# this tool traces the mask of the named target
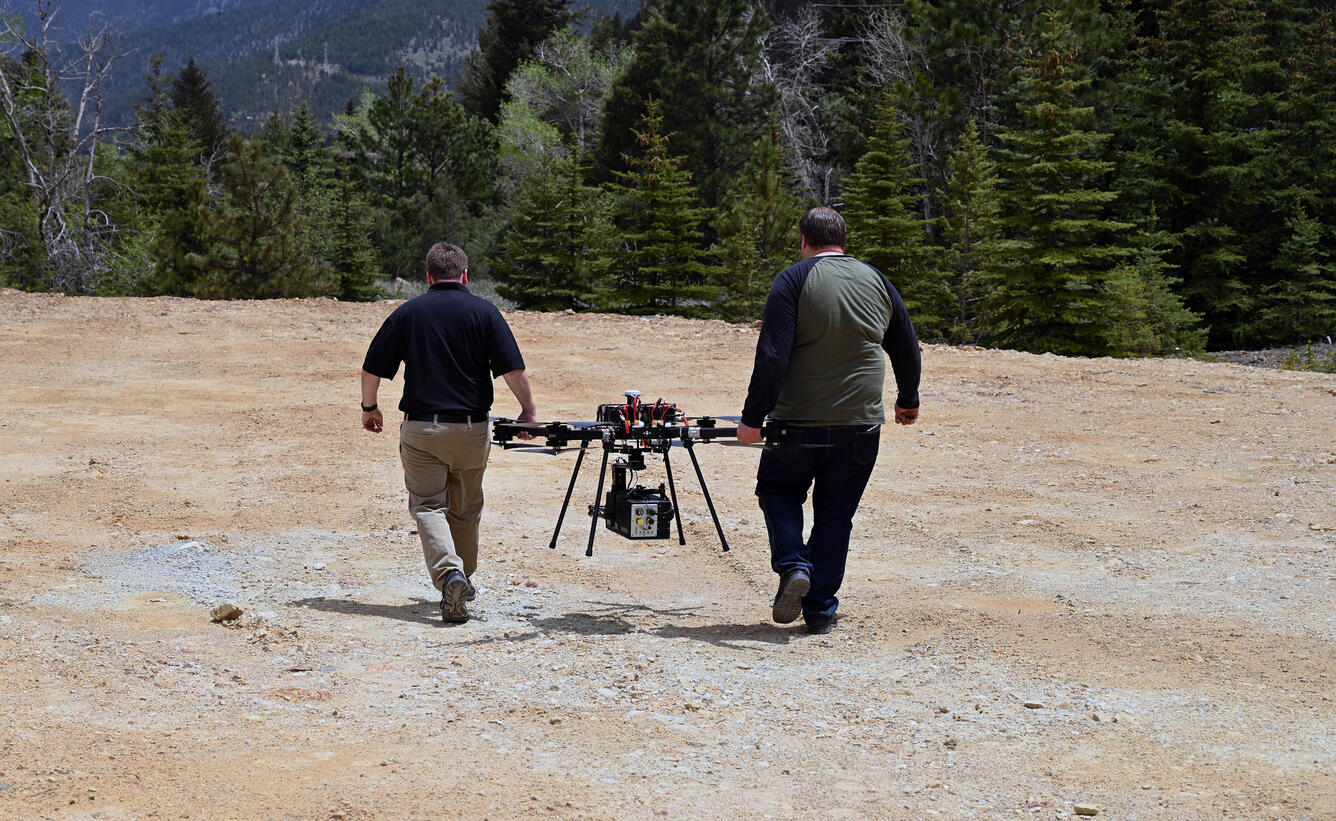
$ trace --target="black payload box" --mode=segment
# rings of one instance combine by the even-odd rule
[[[604,509],[605,523],[607,528],[629,539],[666,539],[670,537],[670,526],[673,519],[673,506],[665,494],[665,487],[661,485],[657,490],[639,486],[628,489],[620,489],[615,486],[609,491]]]

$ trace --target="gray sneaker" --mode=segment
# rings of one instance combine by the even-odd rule
[[[458,570],[452,570],[447,573],[442,586],[442,599],[440,604],[443,621],[447,623],[463,623],[469,621],[469,616],[466,606],[470,584],[464,574]]]
[[[795,621],[801,613],[802,601],[810,589],[810,575],[806,570],[797,569],[789,572],[782,578],[773,604],[772,617],[775,622],[781,624],[787,624]]]

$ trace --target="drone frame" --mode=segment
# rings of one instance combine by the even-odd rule
[[[646,451],[663,455],[679,545],[686,545],[669,453],[673,446],[682,446],[689,455],[723,550],[730,549],[694,449],[695,444],[737,438],[737,427],[718,427],[716,417],[697,417],[695,425],[688,422],[626,425],[610,422],[524,422],[503,418],[493,420],[493,441],[504,449],[531,448],[535,446],[513,441],[524,434],[545,440],[545,447],[555,454],[577,440],[580,444],[576,460],[549,547],[555,549],[582,465],[591,442],[602,442],[603,452],[594,503],[588,506],[591,522],[585,555],[591,557],[599,519],[606,515],[602,501],[610,455],[617,453],[642,457]],[[767,421],[765,436],[768,447],[778,442],[780,427]]]

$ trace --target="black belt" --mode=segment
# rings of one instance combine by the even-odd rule
[[[482,422],[487,420],[486,414],[474,413],[462,411],[448,411],[436,413],[405,413],[405,421],[440,423],[459,423]]]
[[[812,445],[816,444],[835,445],[849,442],[858,435],[879,435],[881,424],[859,423],[821,426],[805,425],[787,425],[780,435],[779,442],[781,446],[785,444],[795,444]]]

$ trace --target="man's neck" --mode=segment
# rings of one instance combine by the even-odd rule
[[[812,248],[804,246],[804,259],[817,256],[834,255],[844,255],[844,248],[839,246],[827,246],[816,248]]]

